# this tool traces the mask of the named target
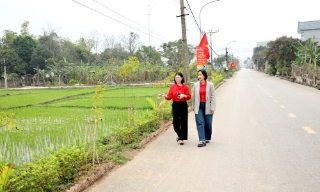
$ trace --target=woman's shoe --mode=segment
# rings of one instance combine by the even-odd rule
[[[198,147],[202,147],[206,146],[206,143],[201,141],[198,145]]]
[[[211,141],[207,140],[204,142],[208,143]]]
[[[180,140],[179,143],[180,145],[184,145],[184,144],[183,140]]]
[[[177,143],[180,139],[178,136],[176,139]]]

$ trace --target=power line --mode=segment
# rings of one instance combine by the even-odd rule
[[[209,46],[212,50],[217,56],[222,56],[218,54],[212,49],[212,47],[210,45]]]
[[[100,12],[96,10],[81,3],[75,0],[71,0],[89,9],[102,15],[115,21],[124,25],[133,29],[149,36],[150,35],[140,30],[130,26],[129,25],[115,19]],[[152,36],[153,37],[161,41],[166,42],[162,39],[160,39],[156,37]]]
[[[195,18],[189,3],[188,0],[186,0],[187,3],[191,13],[193,17],[194,21],[196,24],[200,32],[201,32],[201,30],[197,22],[196,18]],[[215,52],[210,45],[209,46],[214,53],[218,56],[221,56]]]
[[[197,25],[196,21],[192,18],[191,19],[193,22],[194,23]],[[190,15],[189,10],[186,8],[185,8],[188,14]]]
[[[104,7],[117,14],[132,22],[145,29],[149,30],[149,29],[139,24],[134,21],[133,21],[130,19],[111,9],[112,8],[109,8],[101,3],[95,0],[93,1]],[[170,40],[152,31],[151,32],[169,41]]]
[[[188,0],[186,0],[187,3],[192,15],[197,26],[200,32],[201,32],[201,30],[195,18],[191,8],[189,4]]]

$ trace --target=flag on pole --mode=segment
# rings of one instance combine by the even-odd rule
[[[209,48],[206,34],[205,32],[204,34],[199,45],[199,47],[201,47],[204,51],[204,52],[206,59],[209,59],[210,57]]]
[[[235,65],[233,61],[230,65],[231,68],[235,68]]]

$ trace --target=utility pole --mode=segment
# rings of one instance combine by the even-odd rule
[[[7,89],[7,77],[6,70],[5,57],[4,59],[4,75],[5,85],[5,89]]]
[[[227,46],[226,49],[226,70],[228,70],[228,55]]]
[[[226,46],[226,69],[228,72],[228,50],[227,47],[228,49],[228,44],[235,42],[237,41],[230,41],[232,42],[228,42]]]
[[[180,0],[180,7],[181,15],[176,17],[181,17],[182,35],[182,43],[183,59],[184,69],[184,75],[186,84],[190,86],[190,79],[189,62],[188,47],[187,43],[186,28],[185,16],[190,14],[185,14],[184,11],[185,7],[184,6],[184,0]]]
[[[37,66],[37,86],[39,86],[39,74],[40,76],[39,71],[39,66]]]
[[[220,30],[216,30],[214,33],[212,30],[209,30],[208,34],[210,35],[210,41],[211,55],[210,53],[211,61],[211,65],[213,69],[213,63],[212,50],[212,44],[211,35],[215,33],[218,33],[219,31]]]
[[[315,42],[315,34],[313,37],[313,47],[316,47]],[[316,68],[316,61],[314,64],[315,70]]]

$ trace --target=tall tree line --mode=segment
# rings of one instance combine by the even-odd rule
[[[109,36],[103,35],[96,31],[92,32],[90,35],[84,36],[73,42],[67,38],[61,37],[55,29],[49,28],[44,30],[43,34],[37,37],[29,33],[29,22],[25,21],[22,25],[19,33],[13,31],[9,29],[3,31],[3,35],[0,39],[0,63],[3,64],[3,59],[5,58],[7,73],[12,76],[19,77],[27,74],[36,75],[39,81],[53,80],[66,83],[72,79],[78,82],[87,83],[91,77],[96,80],[98,75],[101,81],[110,78],[110,76],[119,76],[122,66],[126,64],[130,57],[136,57],[139,64],[139,71],[144,71],[143,76],[150,78],[157,75],[151,73],[158,70],[165,70],[168,72],[177,71],[182,67],[182,41],[165,42],[159,48],[142,45],[138,34],[131,32],[119,35],[118,42],[114,36]],[[193,46],[189,45],[190,62],[195,55]],[[0,70],[1,77],[3,77],[3,65],[1,65]],[[119,78],[118,79],[125,79],[138,80],[139,78]]]

